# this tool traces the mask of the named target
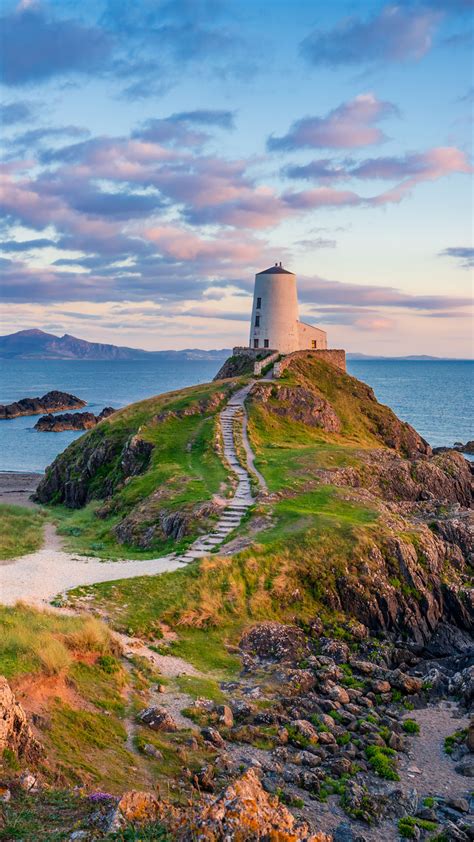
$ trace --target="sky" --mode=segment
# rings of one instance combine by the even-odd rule
[[[125,0],[3,0],[1,7],[2,239],[0,332],[32,328],[147,349],[216,348],[247,344],[254,275],[277,261],[297,274],[301,319],[326,329],[330,346],[370,354],[423,354],[467,358],[473,357],[472,316],[472,116],[474,97],[472,58],[473,0],[405,0],[396,4],[356,0],[141,0],[138,4]]]

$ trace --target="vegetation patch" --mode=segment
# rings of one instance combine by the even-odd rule
[[[395,768],[395,764],[396,752],[388,747],[376,745],[370,745],[366,747],[365,752],[367,759],[374,772],[384,779],[397,781],[399,778]]]
[[[14,505],[0,504],[0,561],[14,558],[34,552],[42,547],[43,540],[43,533],[45,517],[41,511]]]

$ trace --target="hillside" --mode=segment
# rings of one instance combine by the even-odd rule
[[[42,632],[48,651],[60,641],[68,694],[59,701],[46,693],[36,735],[47,747],[49,781],[61,770],[62,780],[120,795],[124,789],[123,768],[135,767],[129,786],[158,792],[158,803],[151,811],[156,825],[149,838],[186,840],[231,838],[233,810],[253,823],[242,838],[327,842],[334,839],[389,839],[443,833],[451,821],[463,833],[465,818],[447,803],[468,793],[468,779],[441,750],[446,735],[457,765],[469,771],[471,739],[465,712],[473,693],[471,657],[474,612],[469,597],[472,485],[469,464],[455,451],[435,455],[415,430],[377,402],[370,387],[310,355],[294,359],[279,380],[257,379],[246,402],[248,434],[256,466],[268,487],[218,548],[175,571],[81,587],[67,594],[67,608],[105,619],[118,638],[91,634],[47,621]],[[216,521],[236,483],[223,456],[219,414],[247,378],[243,375],[155,397],[120,410],[70,445],[48,469],[36,495],[72,550],[106,558],[142,558],[184,548]],[[67,808],[92,839],[101,838],[86,800],[67,795]],[[25,692],[25,670],[45,670],[35,640],[24,641],[23,672],[11,685]],[[236,416],[239,460],[247,465],[243,417]],[[460,718],[452,722],[439,701],[449,697]],[[410,765],[424,767],[414,784]],[[38,712],[24,694],[26,712]],[[71,640],[81,639],[71,661]],[[47,811],[43,795],[37,808]],[[69,721],[75,738],[66,737]],[[82,761],[92,751],[93,763]]]
[[[18,331],[8,335],[0,336],[0,358],[7,359],[63,359],[86,360],[119,360],[148,359],[156,357],[165,357],[189,359],[224,359],[228,354],[228,350],[205,351],[198,349],[186,349],[182,351],[164,351],[150,352],[138,349],[97,342],[91,342],[66,334],[61,337],[36,329]]]

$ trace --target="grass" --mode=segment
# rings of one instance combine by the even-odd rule
[[[408,718],[403,721],[402,727],[404,731],[409,734],[420,734],[420,728],[419,723],[412,719]]]
[[[226,696],[221,690],[217,681],[210,678],[205,678],[197,676],[187,675],[177,676],[176,683],[180,691],[189,695],[195,699],[201,697],[211,700],[217,703],[222,703],[226,701]]]
[[[372,769],[381,777],[388,780],[398,781],[399,777],[395,769],[395,762],[396,752],[388,747],[376,745],[368,745],[365,750],[367,759]]]
[[[87,827],[91,814],[98,809],[85,798],[68,790],[46,789],[34,796],[20,791],[12,801],[3,805],[4,823],[0,828],[0,841],[5,842],[13,842],[13,840],[37,840],[37,842],[60,842],[70,839],[72,828],[76,829],[82,826]]]
[[[43,532],[45,517],[40,511],[19,506],[0,504],[0,560],[6,560],[31,553],[41,548],[43,541]]]
[[[437,823],[432,821],[425,820],[410,816],[406,816],[399,819],[398,824],[398,829],[402,838],[418,838],[419,834],[417,833],[417,829],[425,830],[429,832],[434,832],[437,828]]]
[[[9,679],[32,673],[42,673],[48,675],[57,675],[68,670],[73,662],[74,653],[79,650],[101,654],[110,650],[111,646],[110,634],[104,625],[92,618],[84,619],[60,616],[47,612],[36,611],[21,605],[13,607],[0,606],[0,673]]]

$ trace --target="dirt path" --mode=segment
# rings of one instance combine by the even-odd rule
[[[407,716],[417,721],[420,726],[420,733],[410,741],[410,750],[408,756],[400,755],[399,773],[402,784],[407,788],[415,787],[423,797],[438,795],[448,798],[453,797],[465,797],[470,790],[470,780],[455,772],[455,764],[444,750],[444,741],[446,737],[468,726],[469,720],[468,716],[460,717],[455,706],[447,702],[433,707],[429,707],[412,712]]]

